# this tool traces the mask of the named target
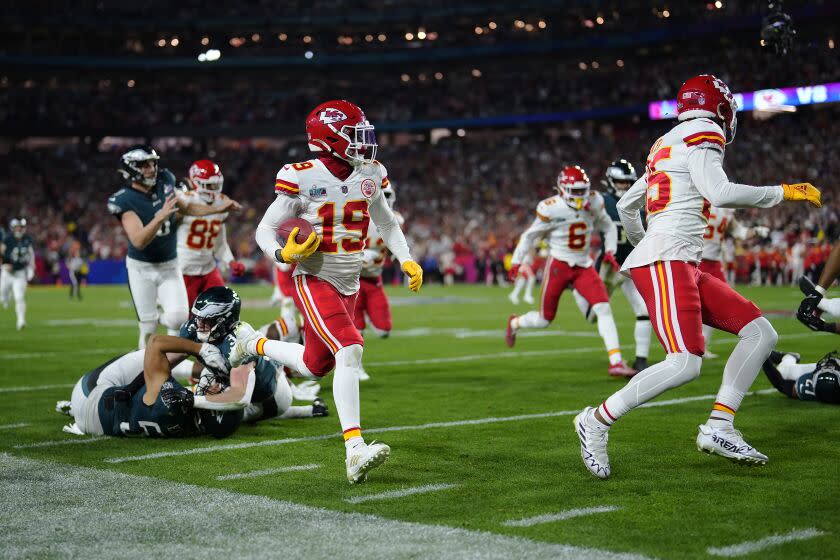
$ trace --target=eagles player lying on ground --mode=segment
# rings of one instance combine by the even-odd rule
[[[26,218],[15,218],[10,221],[10,232],[0,239],[0,255],[2,255],[2,271],[0,275],[0,300],[4,309],[8,307],[11,292],[14,297],[17,320],[16,325],[17,331],[25,328],[25,314],[26,310],[25,293],[28,282],[33,279],[35,270],[35,263],[32,238],[26,234]]]
[[[777,390],[792,398],[807,401],[815,401],[833,404],[840,404],[840,353],[833,351],[827,354],[817,363],[801,364],[799,354],[773,351],[763,367],[765,374]]]
[[[180,361],[188,354],[196,356],[220,377],[227,377],[228,364],[217,348],[209,343],[201,344],[177,337],[153,335],[147,347],[113,359],[82,376],[73,389],[71,401],[58,401],[56,409],[73,416],[75,422],[64,427],[65,432],[78,434],[125,436],[182,437],[209,434],[221,438],[232,434],[241,422],[243,413],[254,387],[254,377],[249,368],[239,368],[230,372],[230,389],[224,393],[195,397],[191,391],[181,386],[170,374],[170,364]]]
[[[139,145],[131,148],[121,156],[120,175],[130,183],[108,198],[108,211],[119,220],[130,242],[126,261],[129,288],[138,318],[139,328],[139,348],[143,348],[149,336],[156,331],[158,320],[167,328],[168,334],[176,335],[182,323],[187,320],[189,308],[187,293],[177,258],[177,231],[176,212],[193,216],[203,216],[240,208],[237,203],[229,199],[217,206],[200,203],[188,203],[175,195],[175,176],[167,169],[158,170],[159,155],[149,146]],[[164,312],[158,316],[158,302]]]
[[[254,387],[245,412],[244,421],[251,422],[278,417],[283,418],[298,418],[328,416],[327,407],[321,399],[314,398],[312,405],[292,406],[293,395],[291,385],[281,364],[265,357],[256,357],[239,366],[249,372],[253,371],[255,375]],[[208,343],[217,347],[223,356],[228,357],[237,340],[234,332],[239,328],[241,303],[238,294],[228,287],[218,286],[204,291],[197,297],[192,310],[193,318],[181,328],[181,337],[189,340]],[[198,374],[203,368],[197,364],[189,369],[193,376],[200,375],[198,386],[204,392],[215,392],[219,380],[225,385],[226,380],[217,373],[205,370]]]

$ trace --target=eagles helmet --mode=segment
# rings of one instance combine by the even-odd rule
[[[242,422],[244,415],[244,410],[222,411],[196,409],[197,425],[199,431],[204,434],[208,434],[218,439],[224,438],[233,434]]]
[[[606,191],[619,198],[627,191],[638,178],[637,172],[632,164],[623,157],[612,162],[607,168],[605,174],[605,179],[603,182]]]
[[[235,291],[225,286],[215,286],[204,291],[197,297],[191,310],[192,317],[188,328],[194,331],[199,341],[214,344],[219,342],[232,332],[240,320],[241,300]]]
[[[15,218],[10,221],[10,229],[15,238],[21,239],[26,232],[27,222],[25,218]]]
[[[148,187],[152,187],[156,184],[158,171],[158,164],[159,156],[151,146],[147,145],[134,145],[121,156],[121,164],[118,172],[124,179],[133,183],[136,182]],[[149,161],[153,162],[154,166],[154,175],[151,177],[146,177],[141,168],[141,164]]]
[[[840,404],[840,355],[835,350],[826,355],[817,363],[813,377],[813,385],[815,396],[818,401],[835,404]]]

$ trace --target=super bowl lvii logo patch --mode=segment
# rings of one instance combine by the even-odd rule
[[[376,188],[375,182],[371,179],[366,179],[361,182],[360,190],[363,196],[367,198],[371,198],[375,192]]]

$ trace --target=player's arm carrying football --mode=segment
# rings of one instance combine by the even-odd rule
[[[267,256],[280,263],[296,263],[308,257],[317,250],[321,238],[313,231],[303,243],[297,243],[296,238],[300,228],[294,228],[289,234],[283,246],[276,239],[276,231],[282,223],[297,216],[299,211],[299,199],[295,196],[285,195],[276,197],[257,226],[255,238],[258,244]]]

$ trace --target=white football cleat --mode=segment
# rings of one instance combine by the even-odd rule
[[[346,457],[347,478],[350,484],[362,483],[367,479],[367,475],[369,471],[383,464],[388,458],[390,454],[390,447],[383,443],[375,441],[369,444],[363,444],[349,450]]]
[[[366,381],[370,379],[370,376],[363,367],[359,367],[358,373],[359,381]]]
[[[508,295],[508,298],[511,303],[515,305],[518,305],[519,303],[519,298],[512,293]]]
[[[234,331],[236,342],[230,351],[227,357],[231,367],[237,367],[250,358],[255,358],[259,356],[256,352],[249,352],[247,348],[250,342],[254,342],[265,336],[246,322],[240,322]]]
[[[710,351],[707,348],[702,357],[702,359],[715,359],[719,358],[719,355]]]
[[[532,305],[536,302],[531,294],[526,294],[523,298],[523,301],[527,304]]]
[[[586,467],[592,474],[601,479],[609,478],[611,472],[607,450],[609,427],[599,428],[592,425],[598,422],[592,417],[594,409],[591,407],[587,407],[575,417],[573,422],[581,444],[581,456]]]
[[[765,465],[769,458],[745,442],[741,433],[733,427],[727,428],[716,428],[703,424],[698,427],[699,431],[696,441],[698,450],[711,454],[723,456],[735,462],[752,465]]]

